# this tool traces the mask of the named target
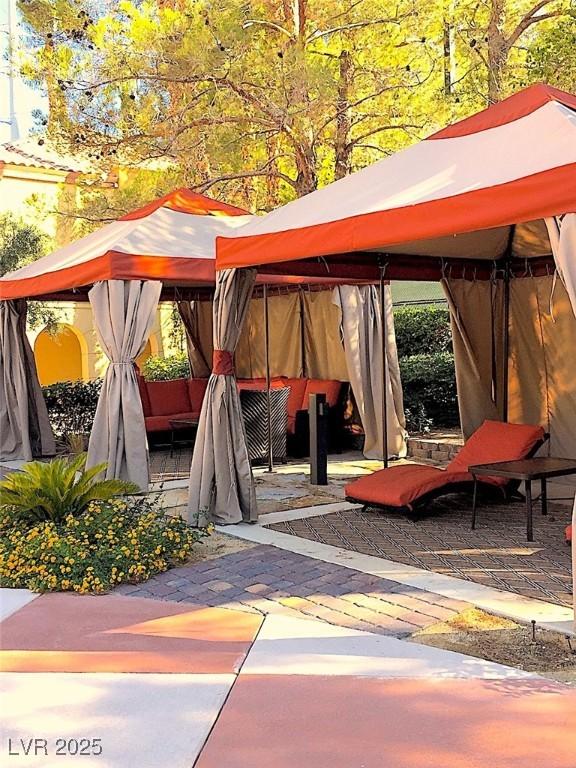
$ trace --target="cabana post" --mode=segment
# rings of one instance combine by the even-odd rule
[[[380,266],[379,295],[379,301],[381,332],[382,381],[382,453],[383,465],[386,469],[389,463],[388,450],[388,424],[387,401],[387,333],[386,314],[385,291],[385,273],[386,265]]]

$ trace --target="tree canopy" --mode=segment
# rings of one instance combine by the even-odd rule
[[[347,0],[346,4],[322,0],[151,0],[21,0],[31,51],[24,64],[24,74],[48,91],[49,113],[44,119],[49,135],[103,167],[120,163],[146,169],[149,179],[137,187],[143,200],[152,186],[159,193],[180,183],[256,211],[268,210],[341,177],[415,141],[452,120],[464,116],[540,78],[567,89],[576,87],[574,56],[574,0]],[[105,220],[105,209],[86,193],[85,205]]]

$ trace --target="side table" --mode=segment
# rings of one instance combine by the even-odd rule
[[[547,515],[547,479],[576,474],[576,460],[572,459],[549,457],[536,457],[526,459],[471,466],[467,469],[474,476],[474,486],[472,520],[472,530],[476,525],[477,487],[479,478],[489,476],[524,481],[526,490],[527,541],[533,541],[533,506],[531,486],[533,480],[541,480],[541,506],[543,515]]]

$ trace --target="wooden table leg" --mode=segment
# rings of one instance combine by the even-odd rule
[[[472,529],[474,530],[476,526],[476,518],[477,496],[477,488],[478,482],[476,478],[474,478],[473,498],[472,509]]]
[[[542,515],[547,515],[547,483],[546,478],[541,478],[541,503]]]
[[[526,503],[527,525],[527,541],[533,541],[533,513],[532,500],[531,483],[530,479],[525,481],[526,495]]]

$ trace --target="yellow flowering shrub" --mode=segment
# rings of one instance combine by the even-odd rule
[[[45,521],[27,525],[15,519],[7,506],[0,510],[0,586],[31,589],[38,592],[53,591],[73,591],[81,593],[103,593],[123,582],[138,583],[187,560],[193,547],[209,530],[192,528],[182,518],[165,516],[157,504],[144,498],[135,500],[119,499],[91,502],[84,513],[78,516],[69,515],[60,523]]]

